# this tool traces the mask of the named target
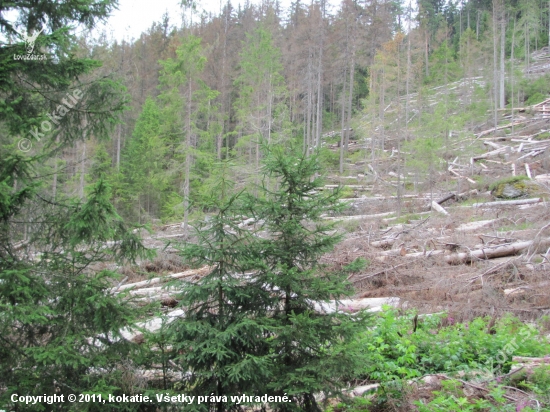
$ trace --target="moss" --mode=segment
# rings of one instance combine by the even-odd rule
[[[538,186],[534,185],[527,176],[523,175],[518,176],[512,176],[498,180],[490,185],[489,188],[491,192],[495,197],[502,198],[508,198],[504,195],[504,191],[507,186],[511,186],[516,189],[522,193],[519,197],[536,194],[539,190]]]
[[[550,138],[550,132],[545,132],[540,134],[535,137],[535,140],[546,140]]]

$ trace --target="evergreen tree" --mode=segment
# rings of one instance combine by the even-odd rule
[[[235,102],[235,110],[238,121],[238,130],[241,136],[236,148],[247,149],[248,153],[247,164],[255,164],[255,169],[251,171],[258,185],[259,168],[261,155],[260,141],[264,140],[270,143],[284,141],[289,128],[287,110],[285,101],[286,89],[282,74],[283,68],[280,62],[280,51],[273,43],[271,32],[261,27],[248,34],[241,56],[240,67],[240,74],[235,83],[238,89],[238,97]]]
[[[291,149],[275,146],[268,151],[263,171],[265,176],[276,180],[276,190],[269,190],[264,180],[262,194],[255,207],[257,219],[263,221],[262,229],[270,234],[268,238],[260,241],[261,256],[268,270],[262,270],[258,280],[269,290],[272,301],[270,351],[274,358],[271,376],[266,386],[266,393],[292,396],[292,403],[277,404],[275,409],[283,411],[291,410],[320,411],[313,394],[323,393],[327,396],[338,394],[346,377],[352,375],[357,366],[356,352],[342,350],[365,325],[364,313],[357,313],[353,318],[341,312],[329,313],[319,313],[319,303],[351,294],[352,290],[341,274],[325,272],[319,260],[323,254],[332,250],[341,237],[334,233],[334,225],[322,223],[321,215],[340,212],[346,205],[339,201],[339,190],[329,193],[319,190],[324,185],[320,176],[322,171],[317,154],[310,157]]]
[[[261,198],[240,194],[230,196],[224,179],[214,193],[219,197],[211,204],[219,210],[212,220],[197,227],[198,245],[190,245],[183,248],[184,255],[197,265],[210,264],[211,272],[197,283],[185,285],[181,302],[186,314],[182,319],[169,325],[175,359],[190,375],[184,385],[186,393],[198,394],[213,393],[220,401],[204,405],[203,410],[228,410],[239,406],[231,403],[230,394],[289,396],[290,402],[276,402],[271,405],[275,410],[320,410],[313,395],[322,392],[328,396],[338,394],[343,384],[342,377],[351,376],[357,368],[355,352],[343,350],[365,324],[363,314],[319,313],[319,304],[351,293],[349,286],[340,275],[324,273],[318,259],[338,242],[340,236],[331,234],[332,225],[318,223],[322,214],[338,211],[344,206],[339,200],[339,192],[324,194],[318,190],[322,181],[312,177],[320,172],[317,156],[295,155],[277,147],[263,150],[268,154],[265,166],[265,181]],[[253,230],[245,230],[242,223],[243,215],[253,218],[266,239]],[[267,179],[276,179],[278,188],[272,191],[267,189]],[[228,404],[222,401],[223,396],[227,396]]]
[[[214,135],[217,131],[210,133],[212,109],[212,102],[216,97],[218,93],[212,90],[202,81],[201,77],[206,61],[202,50],[200,38],[190,35],[185,37],[176,51],[177,57],[160,62],[162,66],[160,80],[162,111],[161,115],[163,124],[161,130],[171,144],[173,152],[172,162],[170,169],[178,178],[173,180],[180,185],[184,219],[183,228],[187,231],[189,211],[190,207],[193,166],[196,160],[204,154],[195,149],[202,145],[208,146],[204,141],[209,141],[212,148],[210,157],[214,156]],[[199,144],[199,135],[203,140]]]
[[[227,171],[222,171],[208,206],[217,211],[213,218],[194,227],[198,242],[183,249],[183,255],[197,266],[210,265],[212,269],[199,283],[185,285],[181,303],[186,313],[185,318],[169,325],[169,332],[174,352],[178,354],[175,359],[185,370],[189,369],[190,375],[185,384],[185,392],[199,396],[207,393],[222,396],[259,393],[273,366],[267,339],[269,328],[268,312],[271,301],[269,293],[250,273],[263,265],[254,252],[255,239],[251,233],[239,225],[243,211],[243,193],[231,195],[231,183],[227,179]],[[206,403],[202,409],[222,411],[232,403],[227,401]],[[227,164],[222,162],[219,167],[226,170]]]
[[[47,190],[48,160],[76,141],[92,135],[104,139],[117,118],[125,100],[120,85],[105,77],[94,81],[93,70],[101,63],[76,57],[76,48],[67,25],[78,23],[92,27],[96,20],[104,18],[115,5],[115,1],[67,0],[62,2],[5,2],[0,5],[0,30],[15,40],[16,31],[38,34],[33,53],[47,56],[42,60],[17,60],[14,55],[27,55],[23,42],[0,46],[0,128],[3,132],[0,147],[0,385],[0,407],[15,411],[53,410],[44,400],[33,405],[13,403],[10,395],[57,395],[79,394],[88,391],[104,394],[121,392],[120,372],[116,364],[128,357],[133,346],[120,340],[119,330],[133,321],[136,312],[109,292],[116,274],[109,270],[100,270],[96,263],[109,260],[119,264],[147,255],[137,236],[129,230],[109,202],[109,187],[102,179],[89,189],[86,200],[52,199]],[[72,404],[57,402],[55,410],[73,410]],[[10,22],[5,11],[17,11],[17,22]],[[28,150],[26,155],[13,153],[18,140],[20,150]],[[110,408],[101,404],[101,411]]]
[[[160,135],[161,125],[161,117],[160,110],[153,98],[148,98],[136,123],[133,135],[124,150],[122,166],[122,174],[124,178],[123,190],[122,194],[124,207],[129,211],[128,215],[141,223],[143,210],[150,217],[159,215],[164,193],[167,189],[169,181],[166,173],[165,158],[167,150],[166,144]]]

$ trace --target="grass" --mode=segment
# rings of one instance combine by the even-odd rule
[[[526,221],[525,221],[513,226],[510,225],[504,226],[498,229],[499,232],[504,232],[517,231],[530,229],[533,227],[533,223]]]
[[[393,220],[392,223],[397,224],[404,224],[409,223],[414,220],[419,220],[423,217],[417,214],[405,214],[407,215],[402,215],[402,216]],[[385,218],[388,219],[390,218]]]

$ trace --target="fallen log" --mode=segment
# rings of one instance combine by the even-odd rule
[[[454,193],[450,193],[434,201],[436,203],[440,205],[447,201],[451,199],[456,198],[457,195]]]
[[[513,356],[512,360],[514,363],[511,368],[510,373],[514,373],[520,371],[518,370],[524,369],[528,373],[532,372],[532,370],[543,365],[550,365],[550,356],[538,358],[531,357]]]
[[[206,273],[211,267],[204,267],[199,269],[194,270],[190,270],[183,272],[173,274],[162,277],[153,278],[148,280],[138,282],[130,284],[123,285],[110,289],[111,293],[116,293],[114,292],[130,289],[135,289],[140,288],[144,286],[148,286],[167,281],[172,279],[176,279],[196,275],[201,275]]]
[[[468,263],[474,260],[484,260],[507,256],[516,254],[531,247],[531,246],[535,245],[535,241],[531,240],[532,241],[524,241],[495,247],[479,249],[469,252],[450,254],[452,255],[445,256],[445,261],[450,264]],[[550,238],[546,238],[541,240],[539,244],[541,246],[547,247],[550,243]]]
[[[432,201],[431,205],[432,209],[444,215],[449,215],[449,213],[441,206],[435,201]]]
[[[470,183],[475,184],[477,183],[472,179],[468,177],[462,175],[458,173],[450,167],[449,167],[448,171],[453,174],[460,178],[468,180]]]
[[[382,306],[389,305],[394,307],[398,305],[400,300],[398,297],[384,297],[380,298],[347,299],[339,301],[319,302],[313,302],[314,310],[318,313],[332,313],[336,312],[347,313],[353,313],[361,310],[366,309],[370,312],[378,312],[382,310]]]
[[[362,215],[346,216],[328,217],[324,217],[325,220],[340,221],[360,220],[377,219],[382,217],[389,216],[395,214],[395,212],[384,212],[386,213],[382,213],[370,215]]]
[[[497,223],[498,219],[492,219],[490,220],[483,220],[472,222],[462,224],[456,228],[456,231],[464,231],[462,232],[470,231],[474,231],[493,223]]]
[[[526,120],[519,120],[521,121],[517,121],[505,125],[493,128],[483,131],[478,134],[477,133],[477,138],[487,135],[491,133],[502,129],[511,128],[512,126],[516,126],[521,124],[526,123]]]
[[[488,152],[485,153],[481,155],[475,156],[471,158],[473,162],[480,160],[485,159],[489,157],[496,156],[504,153],[511,152],[511,148],[509,146],[505,146],[498,149]]]
[[[374,247],[383,248],[387,248],[393,246],[398,239],[398,235],[397,237],[382,239],[382,240],[370,242],[370,245]]]
[[[500,201],[477,203],[472,204],[472,207],[476,208],[477,207],[486,207],[488,208],[496,206],[511,206],[518,205],[533,204],[541,202],[543,200],[540,198],[532,198],[528,199],[522,199],[514,200]]]

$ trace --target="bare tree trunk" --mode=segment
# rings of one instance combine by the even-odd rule
[[[511,54],[510,62],[511,64],[511,73],[510,77],[511,89],[511,115],[512,131],[512,135],[514,132],[514,96],[514,55],[515,39],[516,21],[516,17],[514,17],[514,22],[512,35]]]
[[[312,88],[311,61],[311,57],[308,64],[308,80],[307,78],[308,84],[307,102],[306,117],[306,132],[305,136],[306,148],[306,152],[307,154],[311,153],[311,144],[310,146],[311,138],[311,123],[312,117],[311,119],[312,113]]]
[[[501,31],[500,58],[499,88],[500,87],[499,103],[500,109],[504,109],[505,105],[505,15],[504,11],[501,11],[501,22],[500,27]]]
[[[496,0],[493,0],[493,99],[494,121],[494,127],[496,128],[498,125],[498,118],[497,120],[499,95],[498,90],[498,70],[497,66],[498,58],[498,50],[497,46],[498,40],[497,26],[498,28],[497,19],[497,4]]]
[[[425,33],[425,72],[427,78],[429,75],[429,33],[428,28],[426,28]]]
[[[318,149],[321,145],[322,121],[322,103],[323,99],[322,92],[322,65],[323,45],[321,40],[320,53],[318,67],[317,92],[317,102],[316,125],[316,138],[315,147]]]
[[[352,102],[354,83],[355,61],[355,50],[353,46],[350,68],[349,94],[348,99],[348,109],[346,125],[345,140],[345,152],[348,153],[348,148],[350,133],[352,113]]]
[[[346,70],[344,70],[344,82],[342,90],[341,119],[341,128],[340,151],[340,159],[339,170],[341,175],[343,173],[344,153],[345,129],[344,131],[345,123],[345,110],[346,104],[345,106],[346,97],[345,99],[346,93]]]
[[[405,141],[409,140],[408,139],[408,133],[409,111],[409,101],[410,97],[409,95],[410,79],[411,57],[411,10],[412,6],[409,2],[408,26],[407,41],[408,39],[407,50],[407,55],[406,78],[406,86],[405,117],[405,130],[406,128]]]
[[[191,121],[192,99],[192,85],[189,80],[188,88],[187,105],[186,130],[186,141],[185,168],[184,173],[185,173],[183,189],[183,197],[184,219],[183,224],[184,236],[188,237],[188,224],[189,206],[190,184],[190,171],[191,155],[190,151],[191,145]]]

